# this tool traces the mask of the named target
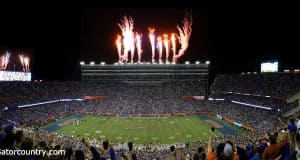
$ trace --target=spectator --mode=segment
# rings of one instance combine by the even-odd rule
[[[281,141],[277,143],[277,138],[278,134],[277,132],[275,133],[270,133],[268,134],[270,142],[270,144],[264,151],[262,159],[265,160],[271,160],[275,159],[279,156],[280,156],[281,151],[283,147],[287,144],[288,140],[288,135],[286,132],[285,138]]]

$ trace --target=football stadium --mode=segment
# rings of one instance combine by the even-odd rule
[[[117,29],[112,42],[108,48],[112,48],[114,57],[108,62],[104,60],[93,60],[88,55],[75,63],[79,66],[80,78],[73,80],[44,80],[36,78],[31,59],[34,50],[10,47],[0,48],[0,159],[50,159],[83,160],[87,159],[100,160],[175,160],[179,159],[194,160],[247,160],[298,159],[300,154],[300,70],[296,68],[287,70],[279,67],[281,61],[274,60],[261,62],[260,71],[239,73],[223,72],[212,73],[213,61],[206,59],[189,61],[190,50],[193,32],[197,32],[197,21],[193,13],[185,12],[174,27],[172,32],[159,32],[159,28],[149,27],[143,30],[136,31],[133,26],[138,24],[133,17],[126,15],[121,16],[115,25]],[[35,153],[37,150],[46,151],[44,155]]]

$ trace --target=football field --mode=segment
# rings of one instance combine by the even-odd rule
[[[131,141],[137,144],[171,144],[198,141],[207,141],[209,132],[211,131],[211,124],[217,127],[215,136],[221,136],[222,134],[219,130],[224,126],[213,119],[216,117],[209,116],[209,120],[202,119],[198,116],[174,117],[162,118],[164,117],[150,117],[128,118],[109,117],[89,115],[85,115],[77,119],[75,118],[70,118],[66,120],[61,120],[58,124],[57,122],[53,122],[42,128],[52,127],[55,123],[59,126],[54,132],[66,136],[75,137],[77,136],[94,138],[107,139],[111,142],[122,143]],[[81,121],[78,125],[74,121]]]

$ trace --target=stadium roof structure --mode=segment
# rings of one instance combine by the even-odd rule
[[[85,64],[81,65],[82,80],[96,80],[105,81],[120,80],[124,81],[124,80],[128,81],[132,80],[134,81],[138,80],[151,81],[157,80],[164,81],[177,80],[175,81],[182,80],[203,80],[203,77],[208,77],[208,68],[209,64],[201,63],[199,64],[104,64],[106,65],[100,64],[95,64],[91,65],[89,64]]]

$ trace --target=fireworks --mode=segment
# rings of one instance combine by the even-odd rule
[[[176,55],[176,38],[175,33],[172,33],[171,36],[171,42],[172,48],[173,56]]]
[[[163,49],[162,39],[159,35],[157,38],[157,48],[159,52],[159,62],[161,65],[162,61],[162,57]]]
[[[5,71],[22,71],[20,70],[21,68],[23,72],[29,72],[30,70],[30,58],[27,56],[22,55],[24,54],[17,54],[6,51],[6,53],[0,56],[0,70]],[[18,59],[20,63],[15,63],[18,62]],[[21,67],[20,65],[21,63]]]
[[[24,71],[25,71],[24,62],[24,58],[23,54],[20,54],[19,57],[23,70]]]
[[[137,32],[135,37],[136,41],[136,45],[138,54],[138,63],[141,63],[141,59],[142,49],[142,35],[138,33]]]
[[[6,52],[6,54],[1,56],[1,60],[0,58],[1,62],[1,68],[0,69],[2,70],[6,70],[7,67],[9,62],[10,54],[9,52]]]
[[[159,63],[162,63],[162,55],[164,51],[165,55],[165,63],[169,64],[170,48],[173,55],[171,62],[175,64],[180,57],[184,55],[185,51],[189,48],[189,40],[191,36],[192,30],[192,16],[187,13],[183,20],[181,25],[177,25],[177,29],[179,34],[174,33],[168,34],[164,34],[156,37],[154,33],[156,30],[150,27],[148,29],[148,36],[151,46],[152,59],[152,63],[155,63],[155,48],[157,48],[159,56]],[[122,36],[118,34],[115,43],[118,54],[119,59],[119,63],[128,63],[128,54],[131,53],[131,63],[133,63],[135,51],[135,47],[137,49],[138,59],[138,63],[141,63],[142,51],[143,53],[142,46],[142,34],[138,33],[134,34],[134,20],[130,17],[124,16],[121,21],[118,25],[122,32]],[[177,42],[179,45],[179,50],[177,54]],[[166,49],[163,51],[163,46]]]
[[[155,34],[154,36],[155,29],[153,28],[148,27],[150,28],[148,28],[149,32],[149,37],[151,45],[152,55],[152,63],[156,62],[155,61]]]
[[[30,61],[29,57],[27,57],[22,54],[20,54],[19,57],[22,67],[23,71],[25,72],[29,72],[30,71],[29,67],[29,63]]]
[[[122,20],[121,18],[121,23],[118,23],[118,25],[120,28],[122,32],[123,40],[123,50],[122,61],[124,60],[126,64],[128,61],[128,53],[131,52],[131,62],[133,62],[134,50],[135,50],[134,41],[134,32],[133,34],[134,23],[133,19],[130,17],[124,16]]]
[[[122,39],[121,35],[117,35],[117,38],[115,42],[117,48],[119,61],[121,64],[122,60]]]
[[[178,28],[179,35],[178,39],[181,46],[178,53],[173,56],[173,63],[176,63],[178,58],[182,56],[185,52],[187,49],[189,45],[189,41],[192,31],[192,16],[187,14],[186,13],[186,17],[182,20],[183,26],[181,26],[177,25],[177,30]]]
[[[0,69],[3,70],[4,70],[5,61],[4,60],[5,58],[3,54],[0,58]]]
[[[29,57],[24,57],[24,60],[25,72],[28,72],[29,70],[29,60],[30,62]]]
[[[168,34],[164,34],[163,36],[163,40],[164,46],[165,47],[166,59],[165,58],[166,62],[166,63],[170,63],[168,62],[169,54],[169,43]]]

